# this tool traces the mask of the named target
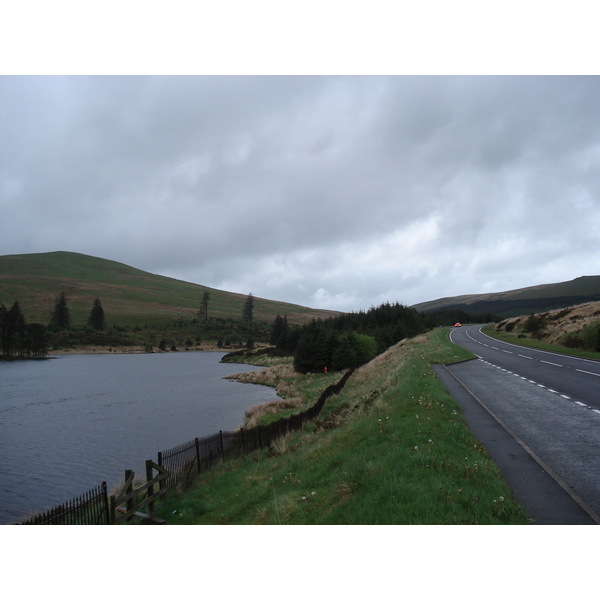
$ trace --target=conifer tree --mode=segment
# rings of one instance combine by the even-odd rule
[[[274,346],[279,346],[280,342],[285,345],[285,338],[289,331],[289,326],[287,322],[287,317],[285,314],[283,318],[278,314],[275,319],[273,323],[270,338],[270,344]]]
[[[56,301],[54,309],[51,316],[50,327],[54,329],[68,329],[71,324],[71,320],[66,298],[64,291]]]
[[[89,319],[88,320],[88,325],[94,329],[98,331],[104,330],[105,326],[105,320],[104,311],[101,305],[99,298],[96,298],[92,307]]]
[[[206,322],[208,319],[208,306],[210,298],[210,293],[207,291],[205,291],[202,297],[201,306],[198,312],[198,316],[203,317]]]
[[[244,304],[242,314],[242,320],[247,323],[249,327],[251,327],[253,318],[254,298],[251,292],[247,297]]]

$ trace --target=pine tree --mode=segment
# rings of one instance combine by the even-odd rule
[[[200,308],[198,312],[198,316],[203,317],[206,322],[208,319],[208,306],[210,298],[210,293],[206,290],[203,294]]]
[[[247,323],[250,328],[253,320],[254,298],[251,292],[247,297],[244,304],[242,314],[242,320]]]
[[[64,291],[57,300],[51,316],[50,327],[54,329],[68,329],[71,324],[71,320],[66,298]]]
[[[98,331],[104,330],[105,326],[105,318],[103,309],[100,302],[99,298],[96,298],[93,305],[88,321],[88,325],[94,329]]]
[[[270,344],[274,346],[278,346],[281,342],[282,345],[285,344],[285,338],[289,331],[289,326],[287,322],[287,317],[285,314],[283,318],[278,314],[275,319],[273,323],[270,338]]]
[[[28,340],[28,355],[35,357],[44,357],[47,353],[46,330],[43,325],[36,323],[32,323],[27,326]]]

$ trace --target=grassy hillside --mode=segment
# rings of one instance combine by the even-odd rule
[[[9,308],[17,299],[27,322],[48,323],[57,297],[65,291],[74,326],[82,326],[87,322],[94,299],[99,296],[106,316],[107,325],[146,326],[153,327],[179,319],[191,319],[197,314],[204,291],[210,292],[209,317],[239,319],[246,296],[152,274],[117,262],[71,252],[53,252],[49,253],[0,256],[0,302]],[[255,298],[254,319],[271,323],[277,314],[287,314],[288,322],[301,324],[313,318],[326,318],[338,312],[311,309],[292,304],[259,298]]]
[[[496,293],[467,295],[443,298],[415,305],[414,308],[420,312],[427,312],[445,309],[460,309],[472,314],[492,313],[506,318],[527,314],[548,311],[600,300],[600,276],[584,276],[570,281],[553,284],[547,284],[523,288]]]
[[[459,408],[431,368],[430,363],[453,361],[473,355],[449,342],[447,329],[435,329],[430,333],[396,345],[356,371],[340,394],[329,399],[318,419],[277,442],[268,450],[257,451],[243,458],[219,463],[210,471],[199,476],[193,488],[183,493],[169,496],[156,515],[173,524],[523,524],[530,522],[521,507],[516,503],[485,448],[472,436],[461,415]],[[301,399],[292,410],[296,412],[314,402],[322,390],[336,378],[313,374],[299,375],[281,362],[259,373],[260,383],[269,383],[269,372],[274,376],[272,383],[284,397]],[[265,418],[274,418],[266,411]]]

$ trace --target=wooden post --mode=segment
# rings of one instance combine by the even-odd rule
[[[245,444],[244,435],[244,429],[242,426],[240,429],[241,434],[242,446],[243,450],[243,454],[246,454]]]
[[[221,430],[220,433],[220,443],[221,453],[221,457],[224,457],[223,437],[223,434]]]
[[[125,476],[126,482],[129,478],[130,480],[125,490],[125,494],[130,494],[133,490],[133,484],[134,472],[131,470],[125,470]],[[130,511],[134,505],[133,498],[127,500],[127,511]]]
[[[200,454],[199,445],[199,438],[196,437],[195,440],[196,457],[198,474],[202,473],[201,472]]]
[[[110,525],[114,525],[116,521],[116,498],[113,494],[110,498]]]
[[[153,477],[153,473],[152,460],[146,460],[146,480],[148,483],[152,481]],[[154,494],[154,484],[151,484],[147,491],[147,497],[151,499]],[[152,515],[154,511],[154,502],[149,503],[149,514]]]
[[[158,452],[157,460],[157,464],[162,467],[163,465],[162,456],[162,452]],[[163,480],[159,484],[159,489],[162,490],[167,484],[167,482]]]

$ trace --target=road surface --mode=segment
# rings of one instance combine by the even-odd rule
[[[498,341],[484,334],[479,325],[453,329],[450,335],[453,342],[472,351],[480,359],[435,369],[439,376],[459,403],[470,427],[488,449],[517,498],[538,523],[600,524],[600,394],[600,362],[528,349]]]

